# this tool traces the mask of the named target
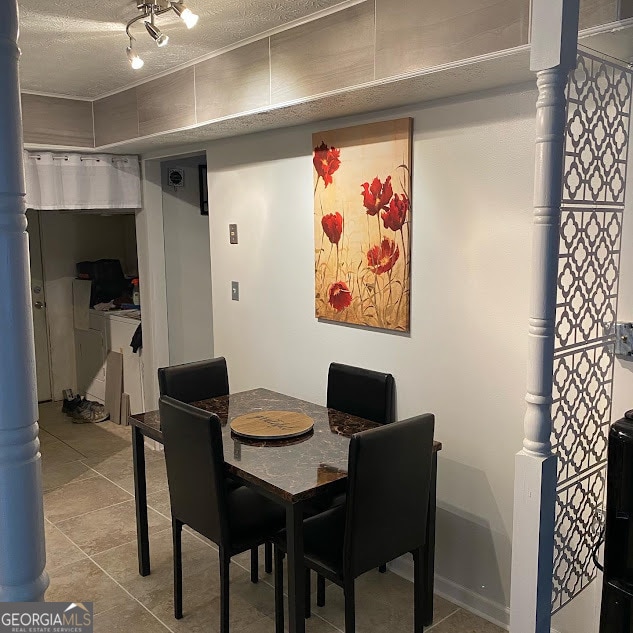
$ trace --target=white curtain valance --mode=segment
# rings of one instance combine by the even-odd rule
[[[31,209],[42,210],[119,209],[133,209],[141,207],[141,191],[139,158],[135,155],[81,154],[24,151],[24,159],[26,190],[26,206]]]

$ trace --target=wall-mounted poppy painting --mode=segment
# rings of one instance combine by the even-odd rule
[[[324,319],[390,330],[410,331],[411,201],[411,159],[412,119],[407,118],[317,133],[313,135],[313,172],[315,227],[315,293],[316,317]]]

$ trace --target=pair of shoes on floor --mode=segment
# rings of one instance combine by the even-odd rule
[[[109,413],[103,405],[97,402],[90,401],[80,395],[74,396],[68,390],[64,392],[64,399],[62,408],[62,412],[72,418],[72,422],[77,424],[88,423],[97,423],[105,421],[110,417]]]

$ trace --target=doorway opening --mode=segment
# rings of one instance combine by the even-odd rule
[[[105,213],[101,211],[39,211],[28,209],[27,214],[31,269],[31,279],[38,401],[62,400],[64,390],[70,389],[93,400],[104,402],[107,355],[112,349],[131,356],[130,339],[140,320],[140,315],[133,307],[133,279],[138,279],[138,267],[135,216],[133,211]],[[124,387],[134,404],[133,409],[143,410],[142,369],[140,358],[136,354],[125,368],[130,379]],[[97,282],[89,271],[101,267],[114,272],[107,288]],[[113,299],[111,312],[95,309],[109,303]]]

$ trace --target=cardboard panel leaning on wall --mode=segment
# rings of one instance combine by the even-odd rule
[[[507,622],[510,580],[514,458],[523,438],[530,243],[533,187],[535,91],[516,91],[477,94],[422,106],[219,141],[207,147],[210,199],[217,202],[210,215],[214,310],[215,354],[227,356],[233,392],[263,386],[319,403],[325,402],[327,366],[337,361],[392,372],[396,378],[400,420],[427,410],[437,415],[436,437],[444,443],[439,463],[437,564],[438,589],[501,621]],[[315,131],[407,116],[414,117],[412,288],[411,333],[398,335],[317,321],[314,316],[314,245],[311,134]],[[238,222],[240,244],[228,245],[227,224]],[[231,301],[230,285],[233,280],[240,281],[240,302]],[[360,182],[358,204],[362,207]]]

